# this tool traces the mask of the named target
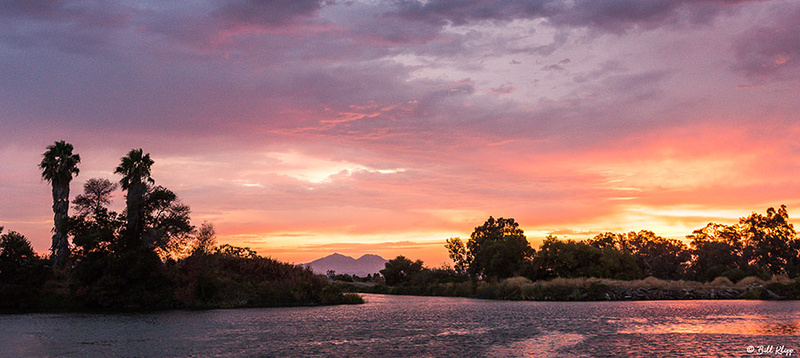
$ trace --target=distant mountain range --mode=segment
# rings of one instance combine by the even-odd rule
[[[344,274],[357,275],[361,277],[376,273],[385,268],[385,263],[389,261],[377,255],[366,254],[357,259],[337,253],[321,258],[302,265],[308,267],[318,274],[326,274],[329,270],[333,270],[338,274]]]

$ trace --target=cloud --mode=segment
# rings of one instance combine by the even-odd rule
[[[691,22],[707,22],[709,17],[716,15],[722,7],[746,1],[707,0],[695,1],[666,0],[642,1],[631,0],[613,1],[579,0],[567,2],[554,0],[536,1],[506,0],[488,2],[477,0],[457,1],[434,0],[430,1],[400,1],[396,15],[412,21],[431,23],[443,27],[447,25],[459,26],[482,21],[505,22],[522,18],[534,19],[542,18],[557,26],[584,27],[614,33],[622,33],[635,27],[649,29],[682,21],[682,10],[688,11]]]
[[[115,3],[110,3],[98,6],[77,1],[31,1],[12,0],[0,2],[0,44],[4,43],[16,48],[39,47],[53,47],[67,53],[96,53],[104,51],[114,34],[129,24],[131,17],[126,8]]]
[[[747,31],[735,42],[736,62],[733,68],[753,78],[759,79],[774,78],[779,75],[785,78],[797,79],[796,73],[800,63],[800,24],[797,20],[800,16],[800,6],[795,6],[790,11],[782,8],[773,10],[776,14],[769,25],[763,25]]]
[[[228,0],[216,10],[212,12],[212,16],[222,20],[232,26],[254,25],[265,26],[273,26],[284,25],[296,18],[316,16],[323,4],[322,0]]]
[[[490,88],[490,92],[494,94],[508,94],[514,91],[515,89],[512,84],[508,83],[507,83],[495,88]]]

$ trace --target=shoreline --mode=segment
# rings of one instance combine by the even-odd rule
[[[332,283],[345,292],[424,296],[458,297],[503,300],[554,301],[641,301],[664,300],[800,300],[800,280],[792,280],[785,278],[776,278],[766,281],[753,277],[746,278],[735,284],[722,277],[708,283],[689,281],[672,281],[662,280],[651,277],[645,279],[629,281],[589,278],[557,278],[552,280],[533,282],[520,276],[497,282],[472,282],[448,283],[423,286],[413,286],[357,285],[346,282]]]

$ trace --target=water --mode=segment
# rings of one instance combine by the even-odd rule
[[[786,356],[792,348],[792,356],[800,356],[800,302],[720,301],[576,302],[541,302],[495,301],[455,298],[365,295],[367,304],[351,306],[187,311],[129,314],[42,314],[0,315],[0,357],[169,356],[240,356],[253,357],[276,356],[467,357],[525,357],[575,356],[580,357],[627,356],[757,356],[759,345],[765,357]],[[751,355],[747,352],[749,345],[755,352]]]

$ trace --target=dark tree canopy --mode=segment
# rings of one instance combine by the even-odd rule
[[[448,251],[450,259],[454,262],[454,269],[457,273],[461,274],[467,272],[469,265],[472,261],[472,258],[467,250],[465,245],[460,238],[456,237],[454,238],[450,238],[446,240],[446,244],[445,246]]]
[[[9,231],[8,233],[0,235],[0,308],[9,308],[16,309],[29,307],[37,301],[40,295],[41,286],[48,277],[49,269],[45,266],[44,261],[36,255],[29,241],[22,235],[14,231]],[[0,227],[0,234],[4,229]]]
[[[652,276],[663,279],[679,279],[684,276],[685,268],[685,264],[691,257],[685,244],[680,241],[673,239],[667,239],[656,235],[651,231],[643,230],[636,233],[630,232],[623,245],[624,249],[629,250],[636,258],[636,262],[644,276]]]
[[[73,145],[62,140],[56,142],[52,145],[48,146],[38,167],[42,170],[42,179],[43,179],[55,186],[61,186],[68,185],[71,181],[73,177],[78,175],[80,171],[78,165],[81,160],[79,154],[73,154],[74,149]]]
[[[84,193],[76,196],[73,202],[73,206],[78,213],[82,215],[98,215],[101,211],[106,210],[111,201],[112,193],[117,189],[119,185],[107,179],[101,178],[90,178],[84,185]]]
[[[190,224],[190,208],[179,200],[176,194],[170,190],[161,186],[156,186],[148,189],[144,202],[144,232],[143,239],[146,246],[152,248],[162,257],[168,257],[179,251],[187,242],[195,228]]]
[[[143,155],[143,149],[132,149],[125,157],[122,157],[120,165],[116,168],[114,173],[122,175],[123,177],[120,181],[123,190],[128,190],[132,186],[140,185],[149,183],[151,184],[155,182],[151,177],[151,168],[154,162],[150,157],[149,153]]]
[[[600,240],[590,240],[590,242],[578,242],[571,240],[562,241],[553,236],[547,237],[533,259],[534,272],[529,273],[532,279],[546,279],[558,277],[589,277],[623,279],[633,279],[641,277],[641,271],[636,264],[636,259],[632,254],[620,251],[613,245],[602,244],[600,248],[590,243],[597,243],[610,236],[601,234]]]
[[[726,225],[710,223],[705,227],[694,232],[686,238],[690,240],[692,259],[688,274],[689,278],[698,281],[710,281],[717,277],[724,276],[734,280],[739,280],[745,277],[748,265],[742,258],[744,241],[736,225]]]
[[[756,266],[771,274],[787,274],[789,270],[797,270],[793,267],[796,263],[798,254],[798,241],[793,225],[788,222],[789,219],[785,204],[777,210],[768,207],[766,215],[754,213],[747,217],[740,219],[741,230],[747,245],[744,251],[744,256],[748,263]]]
[[[101,252],[112,251],[111,245],[115,245],[125,223],[123,217],[115,212],[109,211],[108,206],[111,202],[111,197],[114,191],[118,188],[118,184],[106,179],[91,178],[84,185],[84,193],[77,196],[74,203],[77,214],[69,218],[68,227],[69,232],[77,249],[75,253],[81,259],[86,259],[89,254]]]
[[[534,251],[530,246],[523,232],[513,218],[506,219],[502,218],[496,219],[490,217],[483,225],[475,228],[466,244],[462,242],[460,238],[452,238],[447,240],[446,247],[455,264],[456,271],[460,272],[465,270],[474,278],[482,277],[505,278],[518,274],[523,270],[526,262],[533,255]]]
[[[403,256],[399,256],[388,261],[385,265],[385,268],[379,272],[384,276],[386,284],[391,285],[400,285],[411,281],[423,271],[423,262],[419,260],[413,261]]]

